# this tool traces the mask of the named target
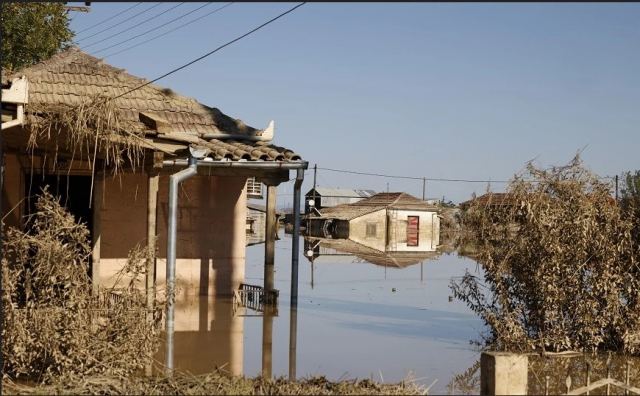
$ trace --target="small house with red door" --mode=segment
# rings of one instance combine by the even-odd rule
[[[382,252],[417,252],[434,251],[439,243],[439,237],[440,219],[436,207],[407,193],[395,192],[393,193],[380,193],[354,203],[340,205],[320,210],[322,215],[308,218],[309,232],[315,236],[349,239],[360,244]]]

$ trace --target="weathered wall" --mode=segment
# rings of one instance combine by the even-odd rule
[[[12,154],[5,154],[5,167],[4,182],[2,190],[2,218],[4,218],[4,225],[8,227],[20,227],[20,218],[22,214],[22,208],[21,201],[23,197],[24,185],[24,174],[17,156]]]
[[[416,211],[389,209],[389,238],[387,246],[387,251],[435,251],[439,241],[439,218],[435,212],[423,211]],[[419,216],[419,239],[418,246],[407,246],[407,225],[409,216]]]
[[[381,251],[385,251],[386,243],[386,228],[387,218],[385,209],[380,210],[364,215],[350,221],[349,226],[349,239],[362,244]],[[367,236],[367,224],[375,224],[376,231],[375,236]]]
[[[176,275],[179,296],[200,295],[229,295],[242,282],[244,275],[246,230],[246,179],[242,177],[214,177],[196,176],[182,183],[179,194]],[[128,251],[137,243],[146,244],[147,175],[123,175],[116,178],[106,178],[101,212],[102,236],[100,271],[100,283],[113,283],[114,276],[126,260]],[[165,282],[168,203],[168,175],[161,175],[158,197],[158,254],[156,280],[159,287],[163,287]]]
[[[244,279],[246,235],[246,177],[227,177],[195,176],[182,184],[179,195],[177,256],[176,274],[179,291],[184,295],[229,295]],[[130,250],[137,244],[146,245],[147,211],[147,193],[148,183],[146,174],[121,174],[114,177],[109,175],[104,179],[100,214],[101,222],[101,257],[98,273],[98,282],[111,286],[115,280],[114,276],[123,266]],[[5,180],[2,192],[5,224],[19,227],[25,211],[25,183],[29,182],[27,175],[33,169],[37,173],[51,168],[52,157],[47,158],[20,156],[5,154]],[[157,283],[160,289],[164,287],[168,201],[168,173],[160,176],[160,187],[158,197],[158,246]],[[91,176],[89,163],[74,161],[68,174]],[[68,170],[68,163],[63,167]]]
[[[256,244],[260,243],[264,243],[265,239],[266,213],[261,211],[249,208],[247,211],[247,220],[251,225],[251,229],[249,223],[246,224],[247,232],[247,241],[248,245]]]

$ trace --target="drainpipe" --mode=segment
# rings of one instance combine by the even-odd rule
[[[296,179],[294,185],[294,201],[293,210],[294,214],[293,219],[292,250],[292,261],[291,284],[291,306],[297,306],[298,290],[298,273],[299,251],[300,218],[300,210],[301,188],[304,178],[304,169],[297,169]]]
[[[177,228],[177,223],[178,189],[181,182],[197,174],[197,158],[190,156],[188,162],[188,167],[170,176],[169,183],[169,203],[167,249],[166,268],[166,281],[167,299],[166,332],[167,339],[166,362],[167,371],[170,374],[173,369],[173,353],[174,319],[175,289],[176,246]]]
[[[299,253],[300,214],[301,185],[304,179],[304,169],[297,169],[296,179],[294,186],[293,224],[292,245],[292,259],[291,282],[290,313],[289,355],[289,381],[295,381],[296,375],[297,331],[297,314],[298,292],[298,275]]]

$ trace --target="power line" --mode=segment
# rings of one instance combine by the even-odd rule
[[[143,13],[151,10],[161,5],[163,3],[156,3],[156,4],[137,13],[124,20],[109,27],[99,31],[89,36],[87,36],[83,38],[78,39],[77,42],[83,41],[89,38],[90,38],[107,31],[124,23],[134,18]]]
[[[113,34],[102,39],[92,43],[84,46],[84,48],[90,47],[108,40],[121,34],[136,28],[144,24],[165,14],[184,4],[184,2],[176,5],[164,11],[145,20],[133,26],[120,31],[120,32]]]
[[[382,177],[400,179],[421,180],[432,181],[455,182],[480,183],[508,183],[511,181],[505,180],[482,180],[460,179],[438,178],[417,177],[413,176],[406,176],[388,175],[376,173],[359,172],[353,171],[318,167],[317,169],[321,170],[325,170],[334,172],[343,173],[362,175]]]
[[[155,40],[166,35],[189,25],[198,21],[212,14],[214,14],[233,4],[233,1],[223,6],[217,8],[201,16],[183,24],[163,33],[148,39],[141,42],[109,54],[103,56],[104,58],[108,57],[122,53],[147,43]]]
[[[128,8],[110,17],[105,19],[102,21],[87,28],[80,30],[75,34],[77,34],[90,30],[108,21],[113,19],[122,14],[144,3],[140,2],[139,2]]]
[[[318,167],[319,170],[324,170],[341,173],[353,174],[371,176],[390,178],[398,179],[419,180],[431,181],[450,182],[480,183],[511,183],[513,180],[488,180],[466,179],[442,178],[417,177],[415,176],[406,176],[390,175],[375,173],[361,172],[346,170],[327,168]],[[609,176],[598,176],[599,179],[613,179],[613,177]],[[528,181],[535,183],[538,181],[530,180]]]
[[[116,99],[128,94],[153,83],[176,72],[185,68],[209,56],[234,43],[248,36],[266,26],[306,4],[306,1],[299,4],[273,18],[255,28],[244,34],[228,42],[205,54],[187,63],[164,74],[152,80],[142,84],[113,98]]]
[[[205,4],[180,16],[160,25],[146,31],[137,35],[124,40],[117,43],[104,48],[98,50],[93,53],[96,54],[107,50],[125,43],[147,34],[162,28],[191,14],[205,7],[212,5],[214,3],[205,3]]]

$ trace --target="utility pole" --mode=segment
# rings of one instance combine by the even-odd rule
[[[423,177],[422,190],[422,200],[424,201],[426,197],[425,195],[426,191],[426,179],[427,178]]]
[[[317,164],[318,163],[314,164],[313,187],[313,197],[312,195],[313,201],[313,207],[310,206],[308,202],[306,203],[305,207],[309,207],[309,211],[308,209],[309,215],[310,215],[313,209],[316,208],[316,189],[317,169]],[[307,228],[309,225],[307,221],[307,223]]]
[[[615,178],[615,198],[617,202],[618,200],[618,175],[616,175]]]
[[[387,181],[386,185],[387,189],[387,193],[389,193],[389,184]]]

